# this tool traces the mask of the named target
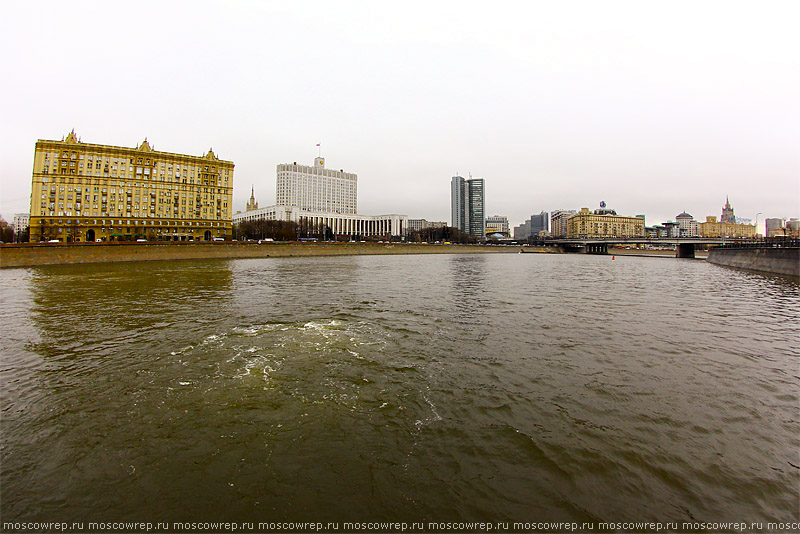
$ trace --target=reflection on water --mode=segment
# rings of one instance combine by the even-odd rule
[[[93,265],[9,270],[1,283],[7,325],[2,348],[2,442],[0,452],[2,520],[313,520],[611,520],[798,521],[800,498],[800,414],[799,285],[791,281],[720,268],[703,262],[551,255],[432,256],[304,258]]]
[[[448,257],[450,285],[449,293],[458,312],[458,319],[466,321],[471,321],[481,314],[485,303],[483,299],[486,290],[485,285],[488,274],[486,270],[486,256],[481,254],[473,255],[453,255]]]

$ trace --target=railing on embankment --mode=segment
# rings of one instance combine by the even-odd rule
[[[719,265],[790,276],[800,278],[800,240],[784,238],[769,238],[728,243],[719,246],[710,248],[707,261]]]

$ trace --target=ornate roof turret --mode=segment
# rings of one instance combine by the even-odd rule
[[[79,142],[77,137],[73,128],[71,132],[69,133],[65,139],[63,139],[66,143],[70,143],[72,144],[77,143]]]
[[[138,150],[148,152],[153,150],[148,141],[146,137],[138,148]]]
[[[258,209],[258,204],[255,200],[254,195],[254,188],[255,187],[251,186],[251,196],[249,201],[248,202],[246,207],[246,211],[250,211]]]

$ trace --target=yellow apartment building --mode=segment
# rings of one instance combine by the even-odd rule
[[[643,217],[630,217],[617,215],[615,211],[603,208],[592,212],[587,208],[583,208],[576,214],[567,219],[567,238],[641,237],[645,235],[645,221]]]
[[[699,231],[700,235],[704,237],[755,237],[756,231],[755,225],[739,224],[734,223],[718,222],[717,216],[707,216],[706,222],[698,223]]]
[[[35,147],[31,193],[30,242],[57,240],[62,242],[152,240],[189,241],[230,238],[232,231],[233,162],[219,159],[210,148],[203,157],[155,151],[146,139],[136,148],[83,143],[73,131],[62,141],[38,140]]]

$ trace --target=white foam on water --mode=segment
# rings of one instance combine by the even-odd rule
[[[206,337],[202,343],[203,345],[217,341],[221,340],[227,337],[227,334],[222,333],[224,334],[212,334]]]
[[[195,347],[192,345],[188,345],[182,349],[175,351],[170,352],[170,355],[175,356],[182,354],[193,349]]]
[[[422,396],[425,401],[431,408],[432,415],[428,417],[424,420],[418,420],[415,422],[415,426],[419,427],[428,425],[432,423],[437,422],[442,420],[442,418],[439,414],[434,403],[433,403],[423,391]]]

